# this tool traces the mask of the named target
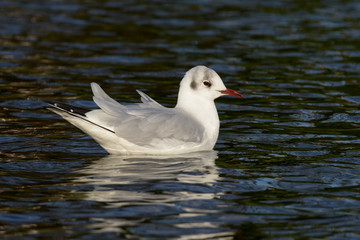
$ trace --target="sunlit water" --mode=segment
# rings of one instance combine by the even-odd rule
[[[360,14],[360,3],[356,1],[72,1],[18,1],[6,0],[1,2],[0,15],[0,169],[0,236],[9,239],[289,239],[360,239],[360,109]],[[221,124],[221,131],[215,151],[173,156],[109,156],[92,139],[44,108],[45,104],[37,99],[54,99],[94,108],[89,82],[96,81],[112,96],[121,102],[136,102],[140,99],[134,89],[140,89],[169,108],[175,105],[179,81],[187,69],[202,64],[217,70],[227,86],[243,93],[244,99],[224,97],[217,101]]]

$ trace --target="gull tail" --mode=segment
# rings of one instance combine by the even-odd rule
[[[91,124],[93,127],[95,126],[108,131],[112,133],[114,133],[114,131],[106,127],[100,125],[92,121],[87,117],[86,113],[93,111],[92,109],[91,109],[80,107],[73,106],[65,103],[55,101],[47,100],[42,100],[50,105],[46,108],[51,111],[59,115],[72,124],[80,129],[86,133],[90,135],[89,132],[89,127],[91,130]]]
[[[119,141],[114,129],[112,130],[110,126],[97,121],[90,117],[88,115],[97,111],[103,112],[100,109],[94,110],[86,108],[78,107],[63,103],[53,101],[45,100],[43,101],[49,104],[47,109],[59,115],[70,123],[78,128],[91,137],[103,147],[107,151],[110,153],[118,153],[120,152],[125,153],[128,151],[126,149],[118,150],[119,147],[118,144]]]

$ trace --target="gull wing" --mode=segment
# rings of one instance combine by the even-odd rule
[[[93,97],[93,101],[105,112],[110,115],[115,116],[121,116],[121,115],[125,110],[126,112],[126,107],[122,105],[107,95],[103,90],[98,84],[93,82],[92,84],[91,82],[91,87],[94,95]]]
[[[93,100],[102,110],[110,115],[115,116],[121,116],[125,113],[131,114],[131,110],[135,109],[144,108],[165,108],[150,97],[144,93],[142,91],[138,90],[137,91],[141,97],[141,99],[142,103],[125,106],[119,103],[107,95],[103,90],[98,84],[93,82],[92,84],[91,82],[91,87],[94,95]]]
[[[149,107],[163,107],[162,105],[158,103],[150,97],[141,91],[140,90],[136,90],[141,97],[141,101],[144,102],[142,103]]]
[[[197,143],[202,141],[204,130],[202,125],[185,112],[171,108],[164,107],[144,93],[138,90],[142,103],[126,106],[117,102],[105,93],[98,84],[92,82],[91,86],[94,94],[94,102],[100,107],[102,111],[96,110],[86,114],[88,118],[97,124],[105,126],[113,130],[117,136],[138,145],[149,145],[158,144],[162,141],[187,142],[192,142]]]
[[[146,111],[138,111],[136,114],[134,110],[132,115],[115,127],[115,133],[120,137],[122,137],[136,144],[145,145],[149,145],[156,144],[162,141],[194,142],[197,143],[202,142],[204,130],[202,125],[185,113],[180,112],[166,108],[160,111],[156,110],[146,109]]]

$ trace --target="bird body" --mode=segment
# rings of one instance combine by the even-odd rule
[[[176,154],[212,150],[219,135],[219,120],[214,99],[226,94],[241,97],[236,91],[226,88],[217,73],[212,69],[202,66],[197,66],[188,71],[181,82],[176,106],[172,108],[166,108],[141,91],[136,91],[140,94],[142,103],[126,105],[122,105],[107,95],[97,83],[91,83],[92,90],[94,95],[93,100],[101,108],[93,110],[80,108],[57,102],[48,101],[50,110],[56,113],[89,135],[111,154]]]

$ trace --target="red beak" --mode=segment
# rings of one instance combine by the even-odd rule
[[[228,88],[225,90],[220,90],[220,91],[222,94],[231,95],[233,96],[242,98],[243,97],[242,94],[241,94],[234,90]]]

